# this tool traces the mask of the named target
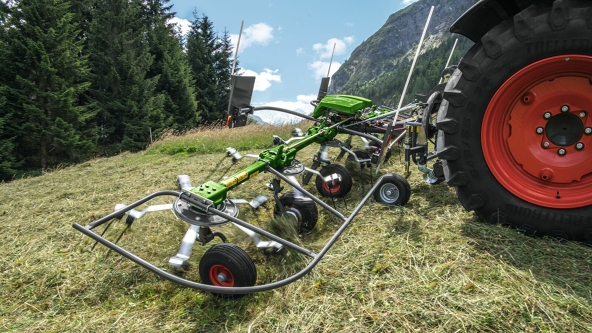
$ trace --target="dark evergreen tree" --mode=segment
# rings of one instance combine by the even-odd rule
[[[9,7],[7,2],[1,1],[0,2],[0,24],[4,24],[6,20],[9,13]]]
[[[67,163],[85,158],[95,148],[92,139],[85,136],[83,130],[92,113],[83,105],[78,104],[78,96],[89,88],[88,75],[89,69],[86,58],[81,56],[82,42],[77,37],[79,32],[70,11],[70,4],[64,0],[21,0],[12,8],[2,31],[2,50],[1,54],[3,66],[0,95],[0,103],[4,103],[2,114],[2,137],[0,150],[13,151],[11,161],[24,161],[26,167],[43,168],[61,163]],[[11,169],[4,166],[5,173]]]
[[[145,8],[142,0],[100,0],[92,12],[92,21],[89,26],[89,34],[88,38],[92,77],[91,97],[96,101],[99,111],[95,120],[99,133],[99,143],[112,152],[127,150],[135,151],[143,149],[150,143],[150,134],[157,134],[164,128],[163,95],[155,92],[159,77],[150,77],[150,71],[153,61],[147,37],[149,30],[145,23]]]
[[[14,138],[13,134],[10,130],[9,126],[13,119],[11,110],[8,105],[9,88],[8,90],[9,77],[13,77],[7,69],[0,72],[0,180],[9,179],[16,171],[18,164],[15,160],[14,149]],[[7,64],[12,60],[8,58],[7,50],[8,46],[6,32],[7,27],[5,24],[9,14],[9,7],[4,2],[0,2],[0,63]]]
[[[224,119],[226,115],[230,96],[230,77],[233,64],[232,56],[233,52],[230,36],[227,30],[225,29],[221,38],[219,38],[214,55],[215,61],[214,67],[216,72],[216,105],[214,113],[217,119]],[[235,68],[235,72],[239,70]]]
[[[204,123],[210,123],[220,120],[219,114],[216,114],[217,99],[216,90],[216,80],[215,55],[217,41],[217,37],[214,31],[213,23],[204,15],[199,19],[196,12],[187,38],[187,55],[195,82],[195,86],[196,98],[198,102],[198,109]]]
[[[156,89],[156,93],[162,93],[164,100],[164,111],[166,115],[165,125],[177,131],[184,131],[198,126],[200,120],[194,89],[194,80],[180,41],[182,36],[178,36],[174,26],[167,22],[175,14],[170,12],[171,6],[166,6],[167,0],[148,0],[147,5],[146,22],[151,29],[148,35],[151,54],[155,57],[149,72],[150,77],[159,77]]]

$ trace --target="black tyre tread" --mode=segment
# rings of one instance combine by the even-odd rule
[[[560,236],[564,238],[592,241],[592,206],[565,210],[536,206],[515,197],[496,181],[486,164],[481,149],[480,128],[486,106],[499,86],[513,74],[526,65],[548,57],[560,54],[592,54],[590,39],[592,35],[592,2],[583,0],[565,1],[558,0],[551,3],[543,2],[533,5],[489,31],[464,57],[445,88],[444,99],[438,112],[438,156],[443,162],[445,176],[449,185],[455,187],[460,201],[467,210],[474,210],[487,222],[513,225],[532,234]],[[548,41],[571,41],[579,39],[583,44],[559,45],[564,48],[555,52],[553,43],[548,46]]]
[[[352,177],[350,173],[347,168],[341,165],[337,164],[330,164],[325,166],[319,171],[323,176],[323,177],[317,176],[315,181],[315,185],[319,193],[324,197],[329,197],[340,198],[344,197],[351,191],[352,185]],[[323,186],[323,178],[334,173],[340,174],[342,178],[340,184],[340,188],[339,192],[331,193],[325,190]]]
[[[234,275],[236,287],[246,287],[255,285],[257,277],[257,272],[255,264],[249,255],[241,248],[235,244],[227,243],[221,243],[213,246],[204,253],[199,263],[199,273],[203,283],[213,285],[209,278],[209,269],[212,265],[221,264],[229,269]],[[215,293],[216,296],[225,297],[238,298],[244,296],[244,294],[219,294]],[[228,260],[228,263],[219,262]]]
[[[373,194],[374,199],[378,202],[385,203],[381,200],[379,191],[381,186],[388,183],[394,184],[398,189],[400,194],[399,198],[396,202],[388,205],[398,205],[403,206],[409,201],[411,194],[411,189],[410,185],[406,179],[402,176],[397,174],[387,174],[383,176],[380,185]]]
[[[293,207],[299,211],[301,215],[303,220],[297,227],[299,233],[305,232],[312,231],[315,227],[318,220],[318,209],[315,203],[311,200],[300,203],[295,201],[295,193],[291,191],[284,194],[279,198],[281,203],[284,207],[286,209]],[[275,206],[274,211],[274,216],[279,216],[280,212],[277,206]]]

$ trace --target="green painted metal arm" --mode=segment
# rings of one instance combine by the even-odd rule
[[[327,126],[325,120],[321,119],[319,125],[310,127],[305,137],[288,146],[284,145],[280,145],[272,149],[266,150],[260,153],[259,160],[219,182],[209,181],[191,189],[184,193],[195,196],[197,200],[206,200],[217,207],[226,199],[228,191],[265,171],[266,166],[268,165],[275,169],[290,166],[295,158],[297,152],[314,143],[321,143],[329,140],[333,140],[337,134],[336,127],[342,123],[331,126]]]

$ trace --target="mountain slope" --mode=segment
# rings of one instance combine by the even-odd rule
[[[456,36],[447,31],[453,22],[475,3],[475,0],[460,0],[452,2],[443,0],[421,0],[391,15],[383,26],[373,35],[354,50],[349,58],[333,76],[329,93],[334,94],[338,93],[361,94],[378,102],[382,103],[394,100],[397,92],[400,96],[416,48],[424,28],[431,6],[435,6],[434,11],[422,49],[422,56],[418,59],[417,70],[423,68],[423,72],[414,72],[414,80],[421,83],[411,82],[409,94],[420,93],[413,88],[423,89],[436,84],[454,43],[454,38],[459,38],[459,44],[452,63],[457,63],[464,52],[471,46],[471,42],[462,36]]]

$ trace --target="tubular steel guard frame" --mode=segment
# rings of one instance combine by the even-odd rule
[[[292,181],[273,168],[267,166],[266,170],[285,181],[324,208],[344,221],[335,233],[324,246],[319,253],[315,253],[299,246],[248,223],[209,206],[206,211],[215,214],[243,227],[276,241],[288,247],[312,258],[311,262],[296,274],[282,280],[271,283],[249,287],[221,287],[199,283],[176,276],[154,265],[94,232],[93,229],[113,219],[121,216],[136,207],[160,196],[169,196],[180,197],[183,193],[169,190],[155,192],[125,207],[84,226],[74,222],[73,227],[82,233],[142,267],[165,279],[183,286],[207,292],[225,294],[246,294],[266,291],[282,287],[301,278],[310,272],[320,261],[329,250],[337,241],[341,235],[357,215],[376,190],[384,176],[379,177],[371,189],[358,204],[350,215],[346,217],[307,191],[298,184]]]

